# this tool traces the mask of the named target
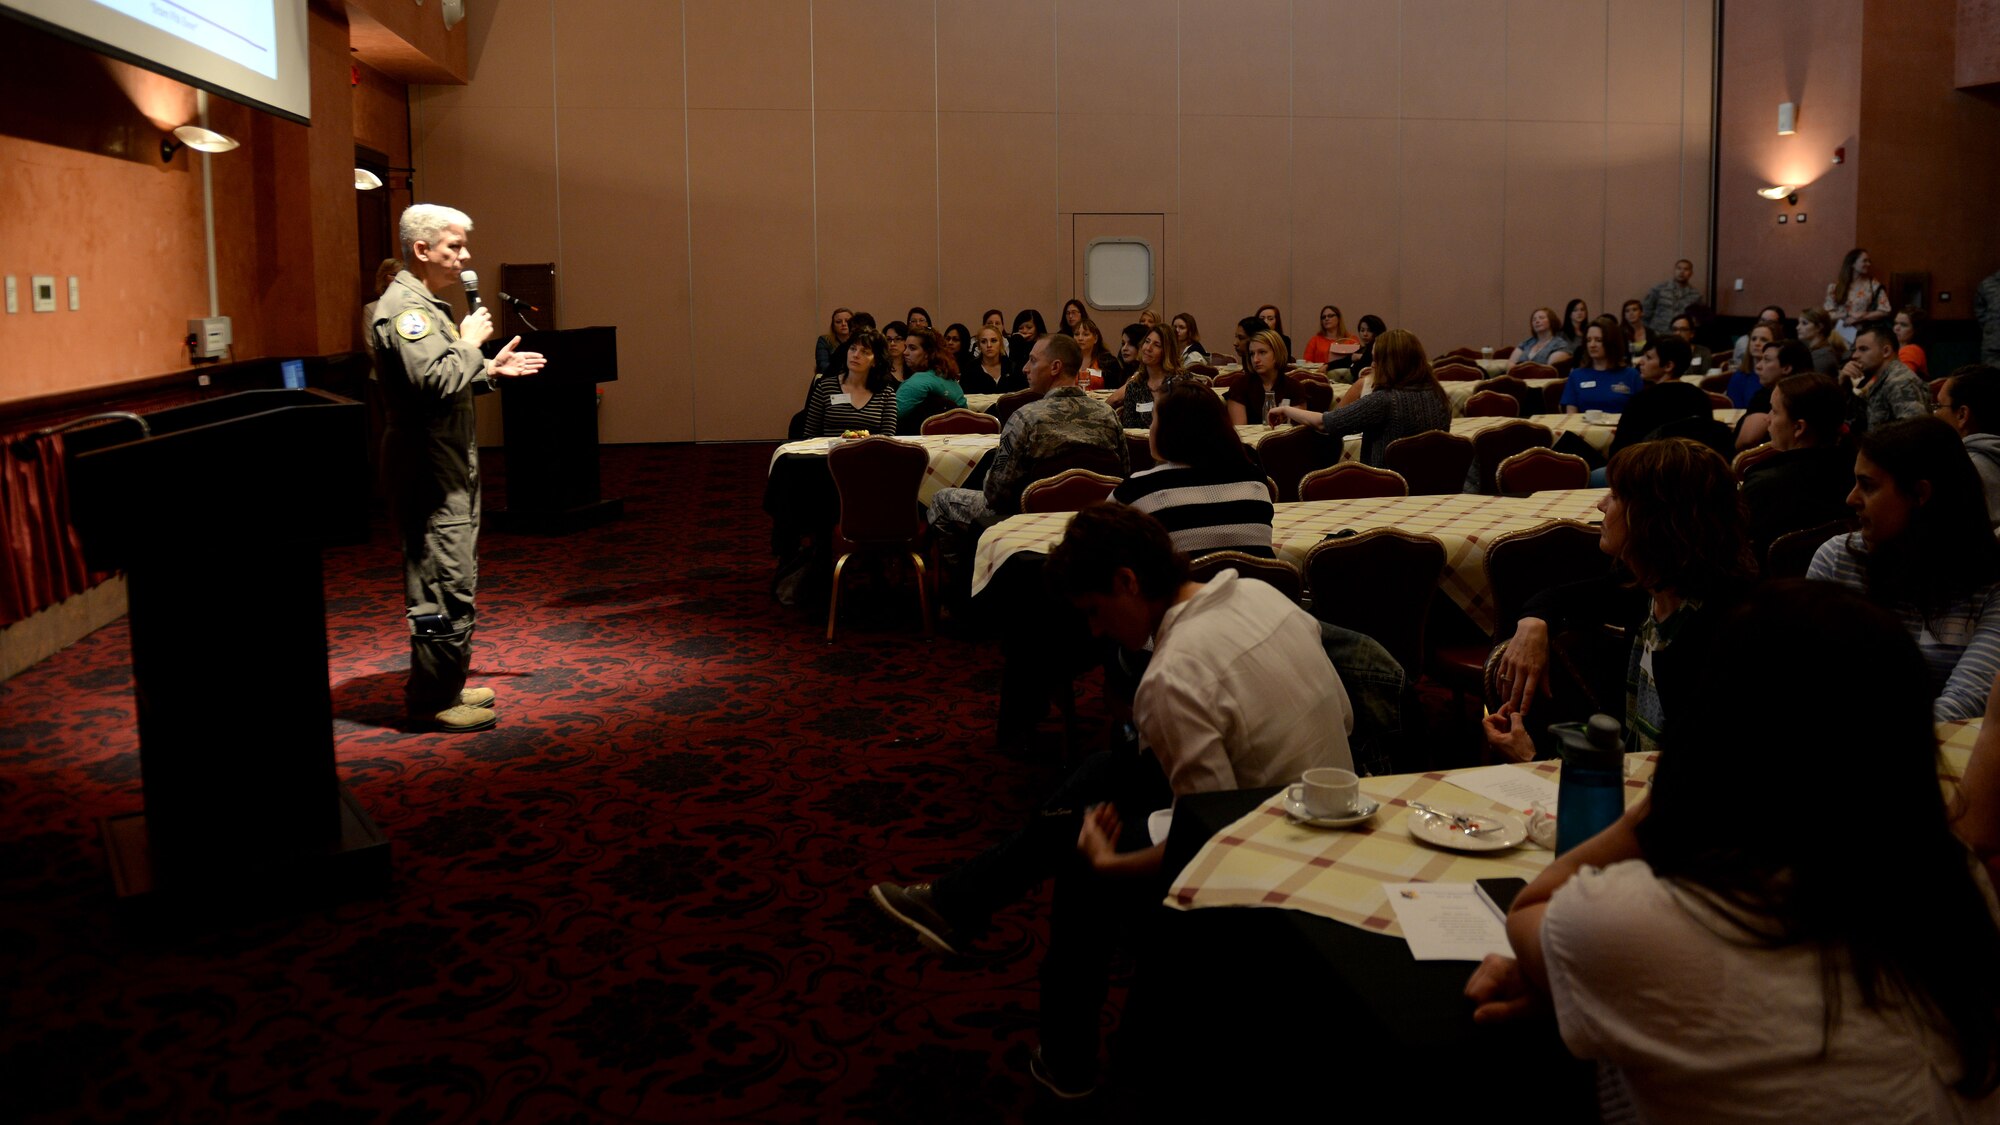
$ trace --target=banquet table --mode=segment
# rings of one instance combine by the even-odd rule
[[[1438,539],[1446,548],[1447,566],[1439,586],[1477,627],[1490,634],[1495,623],[1484,563],[1486,546],[1498,535],[1562,519],[1589,521],[1598,517],[1596,505],[1606,489],[1542,492],[1528,497],[1501,497],[1466,493],[1424,496],[1285,503],[1275,505],[1273,545],[1279,557],[1301,567],[1310,549],[1333,532],[1389,527]],[[1010,557],[1023,552],[1046,554],[1060,539],[1070,514],[1064,512],[1011,516],[983,532],[975,559],[971,590],[977,594]]]
[[[1463,416],[1466,405],[1482,381],[1462,380],[1454,380],[1441,383],[1451,406],[1454,418]],[[1539,391],[1551,385],[1561,386],[1566,380],[1559,378],[1536,378],[1524,380],[1528,386]]]

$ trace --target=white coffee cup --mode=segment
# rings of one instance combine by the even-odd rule
[[[1490,360],[1494,357],[1494,349],[1489,346],[1481,348],[1482,358]]]
[[[1306,770],[1299,781],[1288,788],[1289,798],[1314,817],[1342,817],[1352,814],[1359,801],[1359,777],[1351,771],[1338,768],[1323,767]]]

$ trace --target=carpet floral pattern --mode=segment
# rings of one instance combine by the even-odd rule
[[[388,897],[276,913],[199,932],[155,933],[119,921],[95,820],[142,804],[125,624],[110,626],[0,687],[0,1100],[21,1120],[394,1122],[881,1119],[972,1121],[1018,1119],[1036,1106],[1025,1072],[1045,911],[1038,903],[1002,915],[976,961],[923,955],[866,902],[869,882],[934,874],[996,839],[1058,780],[1055,763],[1003,759],[990,748],[998,669],[995,645],[918,635],[912,591],[863,592],[839,639],[769,598],[768,524],[759,507],[768,445],[610,449],[605,492],[627,498],[626,520],[561,539],[485,536],[473,683],[498,690],[501,727],[468,737],[409,732],[398,713],[406,650],[398,562],[386,536],[327,556],[328,621],[340,775],[393,841],[395,882]]]

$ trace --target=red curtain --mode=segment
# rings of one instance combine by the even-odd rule
[[[6,626],[82,592],[109,577],[109,573],[88,571],[76,532],[70,523],[62,435],[47,435],[0,440],[0,529],[4,529],[7,551],[0,565],[0,626]]]

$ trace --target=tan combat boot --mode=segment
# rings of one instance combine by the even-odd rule
[[[463,707],[480,708],[491,708],[496,697],[493,689],[484,687],[473,687],[462,690],[458,699],[459,705]]]
[[[435,713],[427,720],[433,728],[448,733],[464,733],[489,729],[497,724],[497,714],[488,708],[467,706],[462,703]]]

